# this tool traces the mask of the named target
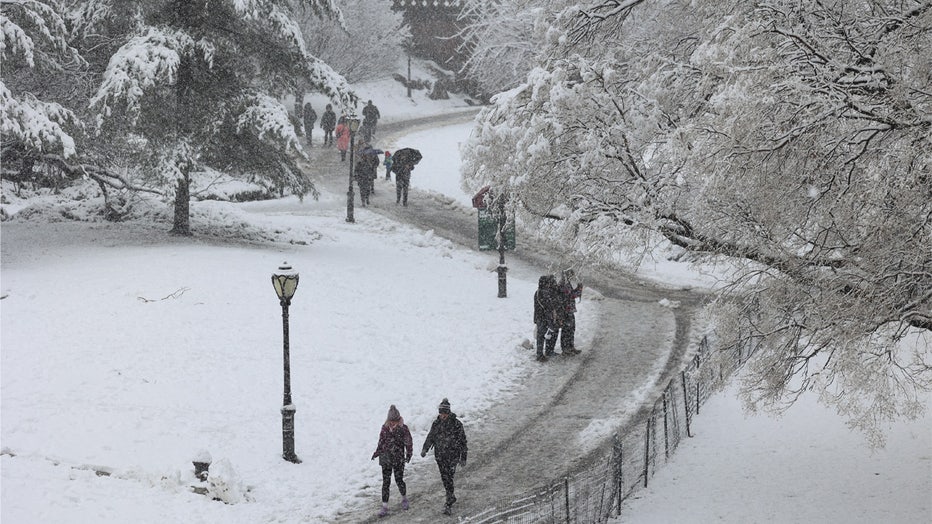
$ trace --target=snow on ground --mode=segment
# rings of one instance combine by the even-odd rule
[[[517,347],[528,336],[529,300],[496,299],[486,256],[459,249],[444,240],[358,209],[355,226],[343,222],[343,197],[326,194],[317,202],[292,198],[246,204],[199,202],[193,205],[195,227],[211,221],[220,225],[191,240],[165,235],[167,213],[126,225],[70,222],[48,211],[2,224],[2,279],[0,283],[2,438],[0,519],[4,522],[321,522],[363,490],[376,508],[379,470],[369,459],[389,403],[397,404],[420,445],[440,399],[448,396],[469,427],[481,424],[475,414],[519,387],[529,368],[528,351]],[[930,418],[894,427],[887,449],[870,455],[859,435],[848,431],[835,416],[806,401],[781,420],[742,414],[731,389],[711,399],[695,422],[696,433],[625,510],[625,522],[929,522],[932,485]],[[281,460],[280,408],[282,396],[281,309],[270,285],[270,273],[285,259],[302,274],[290,313],[292,391],[296,408],[296,450],[304,462],[297,466]],[[417,180],[420,186],[460,199],[456,147],[468,125],[399,139],[442,154],[428,171],[445,176]],[[390,81],[363,87],[361,96],[378,104],[386,122],[467,108],[463,101],[429,102],[421,93],[409,101],[403,87]],[[226,498],[227,505],[193,493],[192,457],[205,450],[213,457],[214,494]],[[695,284],[695,273],[664,262],[653,275]],[[536,284],[513,278],[508,282],[512,297],[531,296]],[[85,217],[92,194],[67,211],[70,216]],[[434,468],[432,461],[416,457],[411,468]],[[217,241],[217,236],[249,241]]]
[[[431,100],[426,90],[412,90],[411,97],[407,96],[407,88],[391,77],[367,82],[354,87],[360,99],[355,111],[358,117],[362,118],[361,110],[370,99],[378,109],[381,116],[378,125],[432,115],[463,111],[478,104],[473,99],[458,93],[449,93],[449,99]],[[311,103],[318,116],[313,137],[319,139],[323,136],[320,127],[320,118],[327,104],[332,104],[327,97],[319,94],[307,94],[304,99],[305,103]],[[432,75],[422,61],[412,60],[412,79],[430,79]],[[392,73],[407,75],[407,59],[400,59]],[[344,108],[332,106],[338,118],[344,113]],[[292,108],[293,98],[288,100],[288,107]]]
[[[421,443],[442,397],[448,397],[467,423],[477,423],[473,415],[515,388],[528,366],[529,353],[518,345],[527,337],[530,300],[497,300],[485,256],[454,248],[449,241],[371,216],[347,226],[339,207],[287,199],[241,206],[201,203],[197,207],[226,207],[224,218],[279,230],[309,246],[280,244],[272,249],[165,238],[140,243],[129,229],[101,243],[95,237],[106,225],[6,223],[3,232],[3,409],[3,520],[12,522],[143,521],[245,522],[322,520],[379,475],[369,458],[389,404],[396,403]],[[298,466],[281,461],[280,407],[282,391],[281,311],[269,277],[283,259],[292,263],[302,276],[290,313],[292,390],[296,407],[296,443],[304,463]],[[238,504],[227,506],[188,492],[192,457],[203,448],[217,461],[228,461]],[[31,234],[50,235],[62,230],[60,243],[30,245]],[[514,297],[531,296],[535,283],[511,280]],[[143,504],[120,504],[124,496],[146,500]],[[111,477],[97,477],[89,468],[111,471]],[[432,466],[426,459],[413,467]]]
[[[804,395],[784,417],[745,413],[737,397],[737,387],[734,383],[710,399],[693,420],[694,437],[681,442],[671,463],[660,468],[645,489],[638,492],[625,504],[617,523],[830,523],[932,523],[932,415],[890,425],[886,447],[871,451],[862,435],[851,431],[838,416],[817,402],[812,394]],[[932,394],[927,399],[926,408],[932,407]]]

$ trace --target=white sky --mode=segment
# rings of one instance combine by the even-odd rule
[[[519,344],[530,335],[530,300],[496,298],[487,255],[463,250],[440,238],[357,208],[357,225],[343,222],[343,196],[327,194],[318,202],[286,199],[252,204],[195,203],[195,211],[249,237],[259,231],[279,243],[229,245],[168,237],[165,224],[4,222],[2,233],[2,368],[0,374],[2,409],[2,493],[0,519],[5,523],[88,522],[322,522],[362,492],[377,509],[380,471],[369,459],[389,404],[397,404],[420,446],[440,399],[447,396],[470,428],[480,427],[483,408],[506,397],[537,370]],[[675,456],[625,508],[624,522],[932,522],[932,426],[929,418],[892,427],[888,448],[873,453],[833,415],[806,399],[785,418],[746,417],[729,391],[712,398],[695,421],[696,437],[685,441]],[[302,274],[291,312],[291,365],[299,467],[281,460],[281,313],[268,276],[285,259]],[[469,202],[459,189],[457,148],[468,126],[416,133],[402,142],[431,152],[417,169],[417,185]],[[389,83],[365,87],[388,121],[428,115],[457,104],[405,98],[401,86]],[[212,473],[231,504],[220,504],[191,493],[191,459],[204,449],[213,456]],[[537,283],[509,276],[509,295],[530,297]],[[590,300],[580,307],[579,332],[590,331],[598,304]],[[502,349],[476,356],[476,326],[482,326],[483,346]],[[416,457],[411,468],[436,468],[432,460]],[[96,476],[91,469],[110,470],[111,476]]]

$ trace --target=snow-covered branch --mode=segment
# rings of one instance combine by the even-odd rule
[[[75,142],[71,135],[65,130],[65,126],[79,127],[80,123],[73,112],[54,102],[46,102],[39,100],[29,93],[25,93],[20,99],[15,98],[7,88],[4,82],[0,81],[0,111],[3,115],[0,124],[0,132],[3,136],[3,142],[14,140],[20,142],[25,148],[40,152],[61,152],[66,158],[75,154]]]

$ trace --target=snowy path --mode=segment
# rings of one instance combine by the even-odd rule
[[[602,314],[591,347],[583,347],[582,355],[566,358],[558,356],[543,366],[520,393],[482,414],[460,413],[467,423],[471,461],[457,473],[458,500],[453,515],[471,515],[499,499],[527,492],[535,485],[560,476],[600,452],[580,445],[581,434],[604,433],[606,444],[612,428],[607,421],[625,417],[630,422],[638,421],[644,412],[624,413],[621,406],[633,404],[658,384],[666,382],[688,345],[692,312],[703,296],[686,290],[662,289],[617,272],[588,276],[586,286],[599,292],[604,298],[600,306]],[[475,249],[476,213],[445,197],[418,191],[416,169],[407,208],[394,205],[394,182],[376,180],[376,193],[365,214],[372,212],[433,232],[469,249]],[[395,506],[390,520],[409,522],[436,522],[443,503],[442,490],[432,457],[418,458],[421,442],[415,442],[415,461],[430,462],[408,470],[407,478],[412,509],[402,514]],[[340,162],[336,150],[317,147],[311,150],[315,173],[327,173],[315,181],[323,189],[338,194],[347,192],[348,163]],[[552,257],[545,249],[520,244],[518,251],[506,255],[509,273],[534,282],[546,270]],[[471,113],[463,115],[447,115],[414,121],[380,126],[381,135],[408,133],[420,129],[460,123],[473,117]],[[347,507],[336,523],[378,521],[374,514],[378,502],[366,494],[355,507]],[[665,308],[657,302],[664,298],[681,302],[678,309]],[[494,277],[490,277],[489,293],[495,293]],[[399,501],[393,485],[392,503],[396,506]],[[530,297],[511,297],[507,300],[530,300]],[[356,221],[365,219],[358,210]],[[496,348],[475,348],[483,352]]]

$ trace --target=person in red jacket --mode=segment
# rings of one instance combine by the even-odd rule
[[[350,130],[346,122],[345,117],[341,116],[334,132],[336,139],[336,144],[341,156],[341,161],[346,161],[346,154],[349,148],[351,135]]]
[[[382,472],[382,505],[378,517],[385,517],[388,513],[388,503],[390,492],[391,478],[393,473],[399,491],[402,497],[402,510],[408,510],[409,504],[406,495],[406,485],[404,479],[404,471],[405,463],[411,460],[413,453],[413,443],[411,434],[403,419],[395,405],[390,405],[385,423],[381,427],[377,448],[372,456],[372,460],[378,457]]]

